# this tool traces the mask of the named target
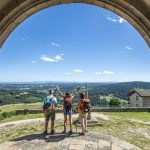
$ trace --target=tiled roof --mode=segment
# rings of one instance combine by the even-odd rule
[[[150,95],[150,89],[134,89],[129,92],[129,96],[133,94],[134,93],[136,93],[143,97],[149,97]]]

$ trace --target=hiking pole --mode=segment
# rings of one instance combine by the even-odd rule
[[[89,88],[88,90],[88,84],[86,84],[86,99],[90,101],[88,98],[88,92]],[[88,114],[87,119],[90,120],[91,118],[91,111],[92,110],[88,111]]]

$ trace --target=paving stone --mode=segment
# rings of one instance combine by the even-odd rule
[[[72,139],[70,143],[70,145],[84,145],[85,147],[86,141],[87,140],[84,140]]]
[[[69,150],[84,150],[85,146],[86,145],[80,145],[74,144],[76,145],[73,144],[69,146]]]
[[[112,144],[112,148],[111,146],[112,150],[123,150],[123,148],[121,148],[121,147],[114,144]]]
[[[30,135],[18,138],[13,140],[13,142],[8,142],[1,144],[0,145],[0,150],[2,149],[3,150],[128,150],[135,149],[137,150],[138,148],[131,144],[113,137],[109,138],[108,139],[108,135],[102,135],[90,132],[92,133],[88,134],[84,135],[86,136],[79,136],[76,134],[71,135],[71,136],[66,134],[62,135],[57,133],[53,135],[48,135],[47,138],[43,138],[33,134],[34,135]]]
[[[99,147],[104,146],[106,146],[110,147],[110,142],[109,142],[105,140],[99,139],[98,141]]]

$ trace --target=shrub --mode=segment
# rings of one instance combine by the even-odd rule
[[[4,112],[0,114],[0,119],[8,118],[16,115],[16,111],[11,111],[9,112]]]

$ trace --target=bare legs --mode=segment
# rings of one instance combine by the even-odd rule
[[[54,120],[51,120],[51,131],[54,131]]]
[[[84,120],[84,127],[86,128],[84,128],[86,132],[87,130],[87,117],[85,117]]]
[[[51,134],[55,133],[54,132],[54,120],[51,120]],[[48,126],[48,122],[50,121],[45,121],[45,134],[47,134]]]
[[[72,115],[69,115],[69,121],[70,127],[70,131],[72,131]],[[64,116],[64,131],[66,131],[67,123],[67,116]]]
[[[48,127],[48,121],[45,121],[45,131],[47,131]]]
[[[87,117],[85,113],[84,119],[83,117],[81,120],[82,133],[85,131],[87,131]]]
[[[67,120],[67,116],[64,116],[64,132],[66,132]]]
[[[72,131],[72,115],[69,115],[69,119],[70,127],[70,131]]]

